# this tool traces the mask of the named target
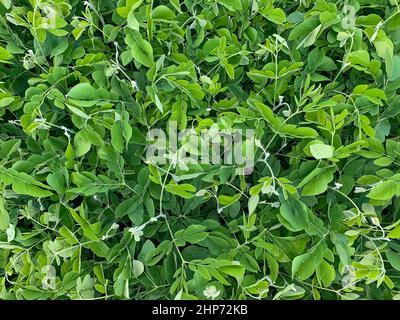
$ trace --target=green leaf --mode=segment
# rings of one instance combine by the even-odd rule
[[[206,226],[198,225],[190,225],[189,227],[184,230],[180,230],[175,233],[174,235],[176,242],[177,246],[184,246],[186,241],[187,242],[194,244],[199,242],[205,239],[208,235],[208,233],[204,231],[207,227]]]
[[[237,195],[231,196],[222,195],[218,196],[218,200],[220,204],[220,205],[225,206],[229,206],[235,203],[240,200],[241,196],[240,194],[235,194]]]
[[[287,40],[291,41],[300,39],[304,39],[304,37],[311,34],[316,28],[320,26],[319,23],[319,17],[315,15],[309,17],[301,23],[296,26],[290,33]]]
[[[88,120],[92,117],[89,116],[84,112],[80,110],[80,109],[73,106],[67,103],[66,106],[67,104],[68,109],[72,111],[72,113],[73,113],[78,116],[86,120]]]
[[[17,151],[21,144],[21,140],[19,139],[10,139],[10,140],[2,142],[0,146],[0,157],[3,159],[5,159],[12,155],[13,153]]]
[[[127,22],[129,27],[134,30],[139,31],[139,24],[135,15],[134,10],[135,9],[131,9],[127,18]]]
[[[272,8],[274,9],[267,8],[267,9],[263,11],[263,15],[265,15],[268,20],[276,24],[282,24],[286,21],[286,17],[285,13],[282,9],[278,8]]]
[[[69,208],[69,210],[74,220],[81,226],[85,236],[94,241],[96,241],[99,239],[97,233],[95,232],[90,224],[84,216],[83,213],[82,206],[80,214],[75,210],[71,208]]]
[[[310,252],[300,255],[294,258],[292,262],[292,275],[299,279],[300,281],[304,281],[313,275],[317,268],[323,261],[323,256],[326,250],[326,246],[325,242],[320,243],[322,244],[317,245],[310,250]]]
[[[394,229],[389,232],[388,237],[388,238],[399,239],[400,237],[400,225],[399,225],[394,228]]]
[[[92,87],[93,86],[88,83],[79,83],[70,89],[67,95],[69,98],[79,100],[94,100],[98,98],[96,89]]]
[[[358,50],[351,52],[348,56],[348,61],[354,65],[360,65],[366,67],[368,67],[370,63],[370,56],[368,51],[364,50]]]
[[[9,9],[11,6],[12,2],[11,1],[13,0],[1,0],[2,5],[3,4],[6,9]]]
[[[242,5],[241,0],[217,0],[218,3],[222,5],[228,9],[232,11],[241,11],[242,9]]]
[[[169,184],[165,186],[165,188],[169,193],[173,194],[178,195],[183,198],[188,199],[193,198],[196,191],[196,189],[193,185],[189,184],[179,184],[181,185],[175,184]]]
[[[301,195],[304,196],[309,196],[318,195],[325,192],[328,188],[328,184],[333,180],[333,172],[336,170],[332,168],[328,168],[315,176],[307,183],[305,185],[302,191]]]
[[[144,266],[142,262],[137,260],[132,260],[132,271],[135,278],[138,278],[144,271]]]
[[[3,231],[7,230],[10,221],[9,220],[9,215],[4,206],[4,201],[3,197],[0,196],[0,230]]]
[[[292,133],[291,131],[291,135],[295,137],[306,138],[310,138],[318,136],[318,132],[311,128],[303,127],[299,128],[296,128]]]
[[[308,278],[315,272],[316,266],[315,264],[313,255],[309,253],[308,253],[295,257],[292,263],[292,274],[298,277],[300,281],[301,280],[304,280]]]
[[[298,46],[297,49],[301,47],[308,47],[314,44],[317,39],[318,36],[321,29],[322,25],[320,24],[312,31],[306,37]]]
[[[368,194],[367,196],[372,199],[377,200],[389,200],[396,194],[397,186],[397,182],[390,180],[379,183],[374,187],[372,189]]]
[[[386,256],[388,260],[392,267],[399,271],[400,271],[400,254],[390,250],[386,252]]]
[[[224,273],[237,278],[241,278],[243,277],[245,273],[245,268],[242,266],[233,264],[228,266],[228,265],[218,268],[218,270]]]
[[[64,226],[62,226],[59,230],[60,235],[62,235],[68,243],[74,245],[79,243],[79,241],[76,237],[74,233],[66,227]]]
[[[323,222],[310,211],[304,203],[297,199],[292,197],[290,197],[283,202],[280,207],[280,217],[284,220],[280,220],[288,229],[295,232],[305,230],[306,233],[310,235],[318,235],[322,236],[327,233],[327,231],[323,224]]]
[[[152,16],[153,19],[156,20],[174,20],[176,17],[175,13],[169,8],[167,6],[163,5],[159,5],[153,9]]]
[[[111,142],[113,147],[117,152],[122,153],[124,149],[124,138],[123,136],[124,134],[121,121],[115,121],[113,125],[111,131]]]
[[[390,78],[390,81],[394,81],[400,78],[400,55],[395,55],[393,58],[393,67],[392,74]]]
[[[38,181],[33,178],[27,174],[22,172],[18,172],[12,168],[7,169],[3,167],[0,167],[0,181],[7,185],[12,185],[12,189],[18,194],[27,195],[34,197],[47,197],[52,195],[52,192],[48,191],[49,187]]]
[[[274,124],[274,115],[272,109],[265,105],[265,104],[258,102],[254,102],[254,105],[259,112],[266,121],[272,124],[273,122]]]
[[[151,67],[152,66],[154,62],[153,53],[153,49],[150,43],[136,34],[132,33],[128,33],[125,39],[126,43],[127,43],[131,50],[131,53],[134,59],[141,64],[147,67]]]
[[[46,179],[46,181],[50,187],[54,189],[57,193],[62,194],[65,192],[65,180],[63,174],[59,171],[55,171],[55,172],[48,175]]]
[[[100,146],[104,146],[104,142],[100,135],[96,132],[89,126],[87,126],[87,127],[81,130],[75,135],[74,140],[74,144],[76,148],[76,156],[80,157],[86,154],[90,150],[92,145]]]
[[[10,60],[13,59],[13,55],[8,51],[4,48],[0,46],[0,62],[6,63]]]
[[[317,266],[316,271],[318,282],[325,287],[329,287],[331,284],[335,279],[335,271],[334,267],[327,262],[326,261],[322,261],[322,263]]]
[[[76,156],[79,157],[83,156],[84,155],[89,152],[91,148],[91,144],[86,137],[85,131],[80,131],[75,135],[74,140],[74,144],[76,148]]]
[[[331,240],[334,244],[339,257],[340,258],[340,262],[345,266],[351,265],[350,264],[352,252],[347,238],[345,235],[336,233],[331,233]]]
[[[75,172],[71,174],[71,181],[78,187],[69,189],[68,191],[82,194],[86,196],[90,196],[99,193],[104,193],[117,188],[121,185],[120,184],[112,180],[108,177],[104,175],[99,175],[97,176],[92,173],[88,172]]]
[[[125,216],[125,215],[134,214],[136,213],[138,208],[141,204],[141,199],[140,195],[136,195],[131,198],[132,199],[127,199],[121,202],[117,207],[115,211],[115,217],[117,218],[121,218]]]
[[[332,146],[318,143],[316,144],[312,144],[310,147],[310,151],[314,158],[317,159],[327,159],[333,157],[333,154],[334,150]]]
[[[259,197],[258,195],[254,195],[252,196],[251,196],[248,202],[249,214],[250,215],[254,212],[259,202]]]
[[[165,240],[156,248],[151,250],[146,254],[145,258],[145,262],[146,266],[153,266],[155,265],[166,255],[171,243],[169,240]]]

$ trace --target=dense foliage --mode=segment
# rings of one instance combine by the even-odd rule
[[[281,0],[0,0],[0,299],[400,299],[400,140],[400,4],[399,0]],[[181,163],[180,154],[168,154],[170,161],[162,165],[144,158],[149,143],[145,136],[152,128],[166,129],[171,121],[178,121],[179,130],[190,128],[200,131],[216,125],[224,130],[255,129],[255,170],[240,170],[229,164]]]

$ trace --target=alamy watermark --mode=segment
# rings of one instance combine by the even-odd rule
[[[56,288],[56,269],[51,265],[47,265],[41,268],[42,280],[42,288],[45,290],[55,290]]]
[[[192,128],[181,131],[178,130],[178,124],[175,120],[168,123],[167,133],[161,129],[151,129],[147,134],[146,140],[149,145],[146,151],[146,161],[152,163],[159,165],[171,164],[184,171],[188,171],[191,165],[202,164],[206,164],[232,166],[246,174],[250,174],[254,166],[255,150],[255,130],[251,129],[229,128],[220,128],[219,124],[214,124],[207,128]]]
[[[356,23],[356,10],[354,6],[347,4],[345,5],[344,5],[342,10],[343,16],[342,21],[341,19],[342,27],[345,29],[350,29],[355,27]]]

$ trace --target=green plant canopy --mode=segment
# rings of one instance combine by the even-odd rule
[[[309,300],[400,299],[400,0],[89,0],[0,0],[0,299],[155,299],[238,299],[257,300],[305,299]]]

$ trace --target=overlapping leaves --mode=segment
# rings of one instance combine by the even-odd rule
[[[399,299],[400,177],[399,106],[400,70],[400,3],[396,0],[310,1],[234,0],[148,0],[0,0],[0,299],[208,299],[211,286],[216,287],[217,299]],[[155,127],[167,131],[171,121],[177,121],[180,131],[189,128],[255,129],[256,165],[249,175],[226,164],[180,163],[161,165],[145,159],[148,131]]]

